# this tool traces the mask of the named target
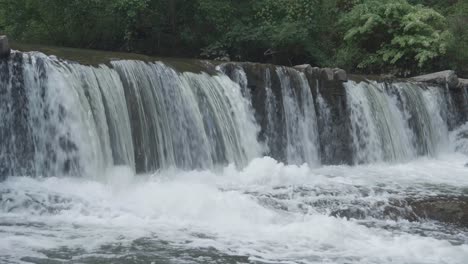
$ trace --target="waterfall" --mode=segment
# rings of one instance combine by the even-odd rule
[[[235,163],[241,165],[246,165],[248,161],[259,154],[260,146],[256,140],[257,128],[250,113],[249,102],[242,96],[239,85],[233,82],[227,76],[211,76],[205,73],[198,74],[188,73],[180,74],[161,63],[147,63],[135,61],[119,61],[111,63],[123,80],[130,111],[138,171],[148,171],[175,166],[188,169],[193,168],[211,168],[216,164]]]
[[[134,146],[132,140],[132,133],[129,114],[123,85],[117,72],[112,70],[107,66],[102,65],[97,68],[91,68],[93,69],[98,82],[97,84],[102,93],[103,103],[109,129],[108,131],[112,148],[114,163],[118,165],[128,165],[132,168],[135,168]]]
[[[443,94],[438,87],[424,88],[414,84],[400,83],[394,83],[390,84],[373,82],[367,83],[363,82],[358,84],[351,82],[346,85],[346,91],[348,96],[352,129],[353,146],[355,163],[363,163],[383,161],[403,161],[413,158],[417,155],[435,155],[441,151],[448,140],[448,132],[447,123],[442,120],[442,109],[447,107],[444,100],[439,100]]]
[[[286,135],[286,155],[288,163],[297,164],[307,163],[311,165],[319,164],[317,120],[311,89],[305,75],[294,70],[283,68],[278,68],[277,73],[281,83],[283,98],[283,106],[285,119]]]
[[[317,116],[318,120],[318,124],[321,124],[321,128],[322,130],[320,138],[320,142],[333,142],[335,139],[333,135],[334,133],[334,122],[332,116],[332,112],[329,104],[323,96],[320,91],[320,83],[317,79],[315,86],[316,102]],[[336,145],[328,143],[326,144],[320,144],[322,151],[323,158],[330,157],[333,159]]]
[[[282,139],[282,133],[281,122],[280,118],[277,113],[280,111],[278,100],[272,89],[271,76],[270,69],[266,69],[264,79],[265,77],[265,98],[264,102],[265,114],[265,145],[269,147],[268,153],[277,157],[283,153],[282,149],[281,149],[284,143],[278,139]]]
[[[207,168],[230,163],[242,166],[261,154],[262,148],[257,139],[258,130],[249,100],[242,96],[241,87],[221,73],[212,76],[205,73],[180,73],[162,63],[146,63],[138,61],[113,61],[110,65],[86,66],[37,53],[24,53],[14,52],[10,60],[0,62],[1,105],[0,110],[2,121],[0,127],[2,142],[0,146],[0,175],[30,175],[37,176],[86,175],[97,177],[107,168],[114,165],[125,165],[138,172],[150,172],[162,168],[177,167],[185,169]]]
[[[0,176],[23,175],[40,176],[87,175],[95,178],[113,166],[126,166],[138,173],[148,173],[172,167],[183,169],[211,169],[221,165],[234,164],[239,167],[246,166],[252,159],[265,155],[285,163],[299,165],[306,163],[311,166],[348,163],[353,164],[380,162],[402,162],[421,156],[435,156],[450,149],[449,131],[456,129],[456,107],[449,90],[444,87],[433,87],[407,82],[326,82],[319,76],[286,67],[245,63],[226,63],[197,73],[181,72],[161,62],[149,62],[126,60],[112,61],[105,65],[87,66],[38,53],[14,52],[10,59],[0,61]]]
[[[66,63],[44,55],[35,53],[14,53],[10,61],[1,63],[1,102],[0,111],[2,119],[0,131],[2,140],[0,152],[0,159],[1,175],[41,175],[80,174],[98,171],[112,162],[106,115],[102,103],[102,95],[97,85],[98,82],[94,71],[109,71],[105,69],[93,69],[76,64]],[[84,168],[79,164],[88,164]]]
[[[248,92],[243,92],[244,96],[252,101],[255,112],[256,121],[261,127],[259,139],[265,147],[264,154],[289,164],[301,165],[306,163],[312,166],[320,164],[320,145],[318,135],[317,116],[311,87],[305,74],[292,68],[265,65],[265,67],[259,67],[258,64],[246,63],[237,64],[227,63],[218,67],[234,81],[239,83],[244,90],[248,88]]]

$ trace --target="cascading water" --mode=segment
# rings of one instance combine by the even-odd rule
[[[438,88],[430,88],[424,89],[415,85],[398,83],[390,84],[372,82],[368,83],[349,83],[345,85],[348,96],[352,129],[355,163],[364,163],[382,161],[404,161],[412,159],[417,155],[435,155],[442,150],[448,139],[448,132],[447,123],[442,120],[441,113],[445,102],[437,99],[442,96]]]
[[[315,85],[316,91],[315,90],[316,96],[316,104],[318,123],[323,125],[321,134],[320,138],[320,142],[331,142],[334,140],[333,135],[334,130],[333,124],[332,113],[329,105],[325,99],[322,95],[319,88],[320,84],[318,80],[317,80]],[[328,157],[334,158],[334,154],[336,150],[334,149],[335,145],[333,144],[319,144],[323,150],[323,156]]]
[[[149,171],[174,166],[187,169],[200,168],[211,168],[217,164],[235,163],[241,165],[246,165],[250,159],[260,154],[260,146],[256,140],[257,128],[250,113],[249,102],[242,97],[239,86],[225,76],[210,76],[206,74],[179,73],[161,63],[150,64],[134,61],[118,61],[111,64],[120,75],[126,88],[126,92],[132,124],[133,138],[136,150],[137,171]]]
[[[291,164],[299,164],[306,163],[312,166],[319,163],[317,120],[313,100],[312,93],[305,75],[294,70],[282,68],[278,68],[277,73],[281,83],[283,98],[283,107],[285,115],[286,139],[287,145],[286,152],[287,162]]]
[[[2,87],[4,91],[1,98],[4,102],[1,107],[2,121],[1,175],[51,175],[72,174],[93,175],[112,165],[126,165],[140,172],[150,172],[162,168],[176,167],[189,169],[200,168],[211,168],[215,165],[234,163],[244,167],[252,158],[260,155],[261,147],[256,138],[258,128],[254,122],[248,100],[243,98],[238,85],[225,76],[210,76],[206,74],[179,73],[161,63],[150,64],[134,61],[113,61],[110,67],[103,65],[96,68],[62,61],[39,54],[16,53],[8,63],[2,63]]]
[[[278,140],[282,138],[282,133],[281,122],[280,117],[276,114],[280,111],[281,107],[278,106],[278,100],[276,96],[272,90],[271,77],[271,73],[268,68],[265,72],[265,96],[264,105],[266,117],[265,118],[266,125],[265,126],[265,142],[269,149],[269,153],[275,153],[280,156],[283,153],[282,146],[285,145],[284,140]]]
[[[278,67],[273,69],[267,68],[261,71],[257,77],[261,86],[251,91],[243,92],[244,95],[247,99],[252,100],[256,113],[257,121],[262,128],[261,134],[259,140],[267,147],[266,154],[286,163],[300,165],[306,163],[310,165],[320,165],[319,143],[317,125],[317,118],[312,91],[305,74],[293,69],[284,67]],[[228,64],[217,67],[227,74],[228,74],[233,81],[240,83],[243,91],[249,87],[249,79],[248,75],[243,67],[256,66],[254,65],[232,65]]]
[[[5,178],[0,184],[0,263],[346,263],[393,263],[464,264],[468,258],[468,233],[465,227],[426,219],[418,210],[418,202],[428,199],[455,197],[454,211],[463,203],[468,185],[466,162],[468,153],[468,127],[459,123],[455,113],[457,107],[446,87],[432,87],[406,82],[334,82],[306,71],[284,67],[246,63],[229,63],[216,66],[206,64],[206,72],[181,72],[162,62],[112,61],[105,65],[86,66],[37,53],[14,52],[9,60],[0,60],[0,176]]]
[[[16,53],[10,61],[2,62],[1,81],[2,93],[1,98],[2,102],[1,107],[2,119],[1,126],[2,136],[0,165],[2,176],[13,175],[39,175],[87,174],[98,171],[112,162],[106,117],[102,103],[102,98],[97,86],[97,82],[94,71],[106,71],[106,69],[93,69],[75,64],[66,63],[38,54],[26,54]],[[88,164],[84,168],[79,164]]]

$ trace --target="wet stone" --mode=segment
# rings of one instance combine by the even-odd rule
[[[432,73],[411,78],[413,80],[419,82],[423,82],[432,84],[443,85],[448,85],[449,89],[454,89],[458,87],[459,81],[459,80],[455,72],[451,70],[446,70],[448,71],[444,71]]]
[[[334,79],[337,81],[345,82],[348,81],[348,77],[346,71],[342,69],[337,68],[333,70],[334,72]]]
[[[458,226],[468,227],[468,197],[437,197],[435,198],[427,199],[423,200],[413,201],[409,203],[414,212],[419,218],[433,220],[449,224],[460,225]]]
[[[10,53],[11,53],[11,49],[9,44],[8,39],[6,36],[0,36],[0,59],[9,57]]]
[[[324,80],[329,81],[333,81],[335,76],[335,74],[333,70],[333,69],[328,68],[324,68],[322,69],[321,70],[321,78]]]
[[[468,89],[468,79],[463,79],[459,78],[458,81],[459,79],[459,88],[464,89]]]

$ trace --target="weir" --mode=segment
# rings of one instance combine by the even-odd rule
[[[229,164],[244,167],[255,157],[270,156],[287,164],[317,166],[331,164],[358,164],[380,162],[404,162],[420,156],[435,156],[450,149],[448,131],[458,129],[466,120],[467,99],[466,90],[448,90],[442,86],[432,86],[406,81],[347,81],[331,79],[316,72],[285,67],[247,63],[206,64],[206,69],[198,72],[180,71],[162,62],[147,62],[132,60],[117,60],[104,64],[89,66],[34,52],[14,52],[9,59],[0,60],[0,177],[17,176],[60,176],[69,175],[95,177],[107,168],[123,164],[138,173],[149,173],[165,168],[196,169],[209,169]]]

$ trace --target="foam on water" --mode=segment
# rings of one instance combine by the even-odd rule
[[[229,262],[229,256],[246,256],[245,261],[275,263],[464,263],[468,257],[468,230],[443,226],[433,222],[409,222],[402,219],[392,220],[370,214],[357,221],[330,216],[332,210],[356,207],[374,212],[376,207],[402,197],[428,197],[436,195],[466,193],[468,189],[468,168],[463,167],[468,157],[456,154],[437,159],[426,158],[403,164],[378,164],[354,167],[332,166],[313,168],[306,166],[287,166],[269,158],[255,159],[241,172],[232,165],[218,171],[188,171],[168,170],[152,175],[133,177],[131,168],[118,167],[108,172],[107,182],[67,178],[10,178],[0,186],[0,262],[19,263],[21,259],[38,263],[43,259],[70,260],[81,263],[105,263],[130,255],[138,260],[121,263],[136,263],[148,254],[160,255],[172,248],[183,248],[187,255],[192,250],[202,251],[212,249],[221,254],[221,262]],[[206,258],[185,259],[181,256],[172,256],[171,263],[208,263]],[[160,243],[158,247],[151,243],[140,249],[134,245],[143,239]],[[63,252],[58,257],[50,252]],[[324,207],[323,200],[330,201]]]

